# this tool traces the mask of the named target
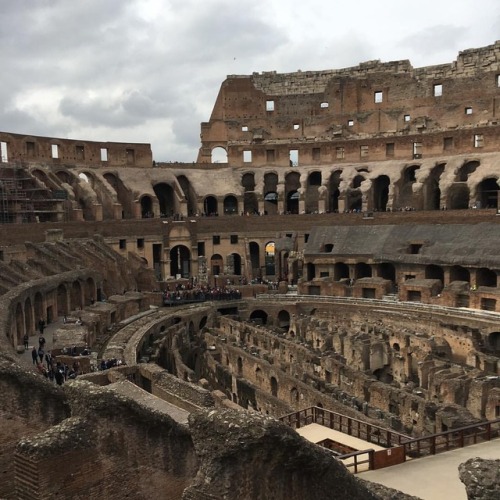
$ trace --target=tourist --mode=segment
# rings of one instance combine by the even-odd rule
[[[26,333],[23,338],[24,343],[24,347],[25,351],[28,350],[29,346],[29,337]]]
[[[37,365],[38,354],[37,350],[35,346],[33,346],[32,352],[32,356],[33,364]]]

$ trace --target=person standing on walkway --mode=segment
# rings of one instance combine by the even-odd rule
[[[32,356],[33,364],[37,365],[38,353],[36,347],[37,346],[33,346],[32,352],[31,350]]]
[[[23,338],[24,343],[24,347],[25,351],[28,350],[29,346],[29,338],[28,334],[25,334]]]
[[[40,335],[43,335],[43,332],[45,328],[45,321],[41,318],[38,323],[38,327],[39,329]]]

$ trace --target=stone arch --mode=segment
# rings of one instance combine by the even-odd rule
[[[476,197],[475,208],[491,208],[498,209],[498,192],[499,188],[498,183],[498,179],[495,177],[491,177],[483,179],[478,185],[476,192]]]
[[[223,259],[221,255],[219,254],[213,254],[210,260],[210,266],[212,275],[215,276],[222,274],[224,268],[223,265]]]
[[[342,170],[337,170],[331,174],[329,181],[329,186],[328,190],[329,194],[329,199],[328,210],[331,212],[338,212],[339,208],[339,203],[340,191],[339,189],[341,180]]]
[[[253,172],[248,172],[242,175],[241,185],[244,189],[243,209],[244,213],[249,214],[257,214],[259,211],[257,196],[255,192],[255,176]]]
[[[276,271],[275,260],[275,256],[276,252],[275,243],[274,241],[270,241],[265,244],[265,270],[266,276],[274,276]]]
[[[479,268],[476,273],[476,282],[477,286],[481,286],[497,288],[497,274],[490,269],[486,268]]]
[[[463,281],[469,283],[470,283],[470,274],[469,270],[461,266],[457,265],[450,267],[450,282],[459,281]]]
[[[154,191],[159,203],[160,217],[168,217],[172,216],[176,213],[175,198],[174,190],[172,186],[164,182],[161,182],[154,185],[153,188]]]
[[[358,175],[355,176],[352,182],[352,188],[355,189],[359,189],[363,181],[365,180],[364,176],[358,174]]]
[[[306,213],[314,213],[319,211],[319,193],[318,189],[322,183],[322,175],[320,171],[313,171],[308,175],[307,182],[307,186],[305,198],[305,209]]]
[[[469,208],[469,190],[468,186],[464,183],[454,183],[449,189],[447,195],[447,207],[450,209],[465,209]]]
[[[144,218],[150,218],[154,217],[153,208],[153,204],[152,197],[149,195],[144,195],[140,197],[141,213],[141,217]]]
[[[373,183],[373,209],[379,211],[386,211],[389,197],[389,193],[390,179],[387,175],[381,175],[376,178]]]
[[[455,178],[455,182],[467,182],[470,175],[475,172],[479,166],[481,162],[474,160],[473,161],[469,161],[465,163],[457,169]]]
[[[271,192],[267,192],[264,197],[264,208],[265,214],[274,215],[278,214],[278,196],[277,192],[273,191]]]
[[[191,257],[190,250],[184,245],[175,245],[170,251],[170,275],[174,277],[179,275],[183,278],[190,278],[191,261]]]
[[[229,274],[240,275],[242,274],[242,261],[241,256],[237,253],[233,253],[228,256],[227,257],[226,262],[227,260],[227,273]]]
[[[253,278],[257,278],[261,277],[260,262],[260,245],[256,242],[249,242],[249,249],[251,265],[252,269],[251,276]]]
[[[288,330],[290,326],[290,314],[286,309],[285,311],[284,309],[279,311],[277,319],[278,319],[278,326],[284,330]]]
[[[43,298],[42,293],[38,291],[38,292],[35,293],[34,300],[34,315],[35,321],[39,321],[39,320],[44,318],[45,317],[44,310]]]
[[[267,324],[268,316],[267,312],[261,309],[257,309],[253,311],[252,312],[249,317],[250,321],[254,322],[258,324],[265,325]]]
[[[189,216],[195,215],[198,211],[196,200],[196,194],[188,178],[184,175],[177,176],[177,180],[179,184],[184,195],[184,197],[187,202],[187,210]]]
[[[82,181],[89,184],[92,189],[94,188],[95,182],[95,178],[93,174],[91,172],[87,171],[82,171],[78,173],[78,178]]]
[[[65,285],[61,283],[57,289],[57,312],[58,316],[64,316],[69,313],[68,300],[67,290]]]
[[[217,200],[215,196],[210,195],[205,197],[203,204],[204,210],[204,214],[207,216],[211,216],[218,215],[218,204]]]
[[[285,194],[286,204],[285,211],[290,213],[299,214],[299,202],[300,196],[299,192],[300,186],[300,174],[297,172],[289,172],[285,177]]]
[[[24,304],[24,317],[25,331],[29,334],[34,332],[35,328],[33,318],[33,310],[30,297],[27,297]]]
[[[24,314],[21,303],[17,303],[15,313],[16,335],[16,337],[14,345],[23,345],[23,338],[26,332],[25,327],[24,318]]]
[[[238,215],[238,201],[235,195],[227,195],[224,199],[223,203],[223,207],[224,215]]]
[[[55,173],[55,174],[58,179],[63,183],[65,183],[71,185],[74,180],[74,176],[71,172],[64,170],[60,170]]]
[[[432,168],[424,183],[422,194],[422,208],[425,210],[440,210],[441,199],[440,178],[445,168],[445,164],[443,163]]]
[[[277,397],[278,397],[278,382],[277,380],[273,375],[270,379],[271,392],[272,396]]]
[[[83,303],[82,298],[82,292],[81,285],[79,281],[74,281],[71,286],[70,296],[71,304],[71,310],[76,310],[81,308]]]
[[[211,151],[211,162],[214,163],[228,163],[228,156],[227,151],[224,147],[216,146],[218,147],[214,147]]]

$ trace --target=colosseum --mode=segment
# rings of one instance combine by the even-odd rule
[[[364,468],[373,470],[500,436],[500,188],[500,40],[494,45],[461,51],[453,63],[414,69],[409,61],[369,61],[346,69],[228,76],[221,86],[209,121],[201,124],[201,144],[196,161],[188,164],[156,162],[149,144],[72,140],[0,132],[0,384],[2,391],[0,418],[0,497],[26,499],[79,498],[134,499],[404,499],[410,496],[364,480],[357,472]],[[299,435],[310,423],[364,440],[365,447],[348,446],[329,438],[318,444]]]

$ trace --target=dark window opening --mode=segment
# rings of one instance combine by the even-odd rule
[[[122,250],[126,249],[126,239],[120,239],[119,242],[119,249]]]
[[[216,245],[220,244],[220,236],[218,235],[213,235],[213,244]]]

